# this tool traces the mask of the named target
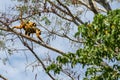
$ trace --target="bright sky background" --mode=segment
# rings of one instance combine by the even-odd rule
[[[21,79],[28,80],[34,80],[34,73],[35,73],[37,72],[39,76],[40,74],[42,77],[41,76],[39,80],[50,80],[47,76],[46,77],[44,72],[43,74],[43,70],[40,70],[40,67],[34,72],[31,71],[31,68],[28,67],[26,70],[26,73],[25,71],[25,67],[27,63],[25,59],[25,55],[23,54],[19,54],[21,53],[17,54],[17,53],[9,57],[10,62],[8,64],[4,65],[3,64],[1,60],[0,61],[0,74],[1,74],[10,80],[23,80]],[[9,7],[13,5],[14,5],[16,4],[12,2],[9,0],[0,0],[0,11],[4,11]],[[58,44],[58,41],[56,41],[52,46],[56,47],[61,50],[66,51],[70,50],[68,49],[70,48],[66,49],[66,47],[67,43],[63,43],[64,42],[60,41],[61,43]],[[119,4],[115,2],[116,3],[111,4],[113,8],[113,9],[118,8],[120,8],[120,4]],[[31,60],[32,63],[34,60],[34,58],[30,56],[32,56],[32,54],[27,57],[29,57],[28,64]],[[41,54],[43,52],[45,52],[45,51],[41,51],[41,50],[46,50],[46,51],[47,54],[47,52],[48,50],[43,48],[43,47],[40,48],[42,49],[37,51],[40,52],[41,52],[41,53],[38,54]],[[1,50],[0,52],[0,56],[6,56],[6,53],[3,53]],[[62,48],[61,45],[58,45],[61,44],[62,44]],[[44,55],[41,56],[44,57]],[[63,79],[66,80],[68,79]],[[18,44],[19,46],[19,43]],[[29,52],[28,53],[29,55]]]

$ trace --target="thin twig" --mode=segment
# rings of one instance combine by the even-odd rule
[[[84,22],[80,20],[77,16],[75,18],[69,9],[68,7],[63,4],[62,3],[62,2],[58,1],[60,0],[57,0],[58,3],[66,9],[71,17],[73,18],[75,24],[76,23],[79,27],[79,23],[76,22],[77,19],[82,25]]]
[[[64,34],[62,34],[64,35],[58,34],[55,32],[51,31],[47,28],[39,23],[39,25],[49,32],[50,33],[54,34],[60,37],[62,37],[74,42],[81,43],[85,43],[85,42],[81,40],[82,41],[75,40]]]

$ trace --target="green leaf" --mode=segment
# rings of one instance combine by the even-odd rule
[[[45,16],[43,17],[42,17],[41,21],[45,21],[46,26],[47,25],[50,25],[51,23],[49,19]]]
[[[76,32],[74,36],[75,37],[79,36],[80,34],[80,32]]]

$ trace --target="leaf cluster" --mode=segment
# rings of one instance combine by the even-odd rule
[[[84,67],[83,68],[86,66],[88,67],[85,73],[85,77],[84,80],[89,80],[87,79],[94,80],[118,80],[120,77],[120,72],[119,74],[120,68],[119,64],[114,64],[114,62],[120,60],[120,44],[119,46],[120,40],[120,9],[116,9],[118,10],[109,11],[106,15],[100,14],[95,15],[93,22],[89,23],[87,23],[83,24],[78,27],[78,31],[75,35],[75,37],[81,35],[85,43],[83,44],[84,46],[83,48],[79,48],[76,52],[77,53],[70,53],[66,54],[63,56],[58,56],[56,60],[58,61],[54,64],[54,68],[50,66],[53,66],[53,64],[52,64],[48,67],[48,71],[53,70],[54,70],[55,73],[56,66],[58,70],[60,71],[56,73],[59,73],[62,68],[62,65],[71,64],[72,69],[75,65],[80,64]],[[110,62],[111,62],[113,63],[112,67],[109,63]],[[59,64],[61,64],[61,67],[58,69]],[[108,61],[108,64],[107,62]]]

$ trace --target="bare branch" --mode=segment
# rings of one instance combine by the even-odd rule
[[[67,72],[63,70],[61,71],[66,75],[72,79],[70,80],[75,80],[74,77],[71,76],[71,73]]]
[[[72,19],[69,19],[64,16],[60,15],[59,13],[55,11],[56,12],[50,11],[55,14],[61,18],[62,18],[71,22],[73,22]],[[76,23],[76,25],[77,25],[77,24]]]
[[[49,29],[44,26],[40,24],[38,24],[50,33],[54,34],[60,37],[62,37],[74,42],[81,43],[85,43],[85,42],[81,40],[82,41],[75,40],[64,34],[62,35],[55,32],[49,30]]]
[[[40,58],[38,56],[32,49],[33,48],[29,48],[31,47],[25,42],[21,40],[21,41],[32,53],[35,57],[41,64],[44,70],[46,71],[46,68],[44,64]],[[48,72],[47,71],[48,76],[53,80],[55,80],[55,78]]]
[[[80,22],[82,25],[84,22],[80,20],[77,16],[75,18],[71,12],[68,7],[61,3],[63,3],[58,0],[56,1],[67,10],[70,16],[73,18],[73,22],[79,25],[79,23],[77,23],[77,21]],[[76,20],[78,20],[76,21]]]
[[[69,15],[69,13],[65,10],[64,10],[60,7],[49,0],[48,1],[49,3],[56,8],[67,15]]]
[[[95,14],[98,14],[98,12],[95,7],[92,0],[88,0],[90,6],[92,10]]]
[[[88,9],[92,11],[92,8],[89,6],[89,4],[87,4],[79,0],[78,3],[84,6]],[[94,3],[96,10],[98,10],[99,12],[102,11],[102,12],[106,12],[106,10],[104,10],[103,8],[97,7],[94,2]],[[95,1],[94,1],[95,2]]]
[[[66,6],[60,2],[59,0],[56,1],[64,8],[65,8],[65,10],[58,6],[58,5],[55,4],[49,0],[48,1],[51,5],[54,6],[56,9],[60,10],[62,12],[72,18],[72,22],[74,22],[78,26],[78,25],[81,25],[79,23],[83,24],[83,22],[77,16],[75,18],[67,6]],[[60,17],[60,14],[57,14],[58,13],[52,12],[54,13]],[[78,23],[78,22],[80,22]]]
[[[0,78],[4,80],[9,80],[4,77],[4,76],[0,75]]]
[[[106,1],[108,0],[95,0],[97,3],[102,5],[107,11],[112,10],[108,2]]]

